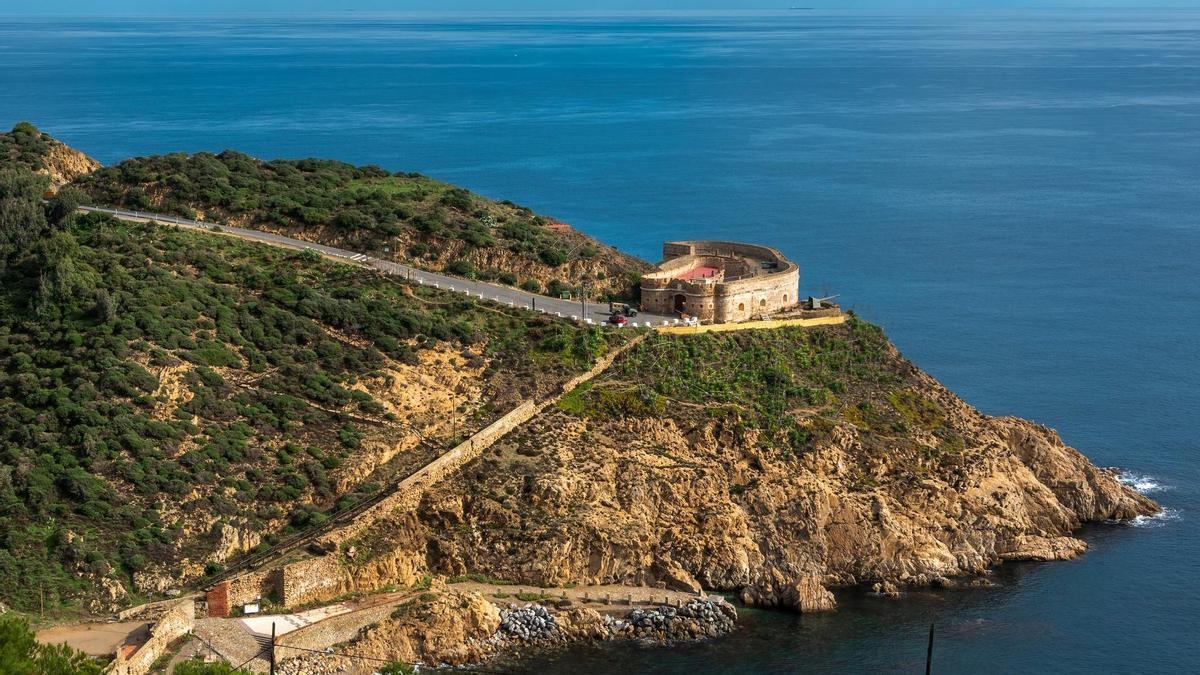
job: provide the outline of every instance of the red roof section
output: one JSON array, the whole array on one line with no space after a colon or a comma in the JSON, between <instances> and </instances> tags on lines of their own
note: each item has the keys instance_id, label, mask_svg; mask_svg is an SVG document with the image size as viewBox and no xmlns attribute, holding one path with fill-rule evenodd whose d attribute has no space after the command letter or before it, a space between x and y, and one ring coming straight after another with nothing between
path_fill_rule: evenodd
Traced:
<instances>
[{"instance_id":1,"label":"red roof section","mask_svg":"<svg viewBox=\"0 0 1200 675\"><path fill-rule=\"evenodd\" d=\"M709 266L702 266L691 269L676 277L678 279L684 280L702 278L708 278L713 276L718 272L718 268Z\"/></svg>"}]
</instances>

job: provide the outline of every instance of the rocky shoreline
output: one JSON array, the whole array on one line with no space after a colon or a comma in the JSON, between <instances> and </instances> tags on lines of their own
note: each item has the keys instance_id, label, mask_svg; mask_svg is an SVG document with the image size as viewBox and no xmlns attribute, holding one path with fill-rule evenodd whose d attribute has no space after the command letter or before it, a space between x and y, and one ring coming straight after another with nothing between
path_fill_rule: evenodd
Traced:
<instances>
[{"instance_id":1,"label":"rocky shoreline","mask_svg":"<svg viewBox=\"0 0 1200 675\"><path fill-rule=\"evenodd\" d=\"M598 642L624 640L663 645L719 637L735 629L738 614L734 606L720 596L694 598L676 607L665 605L621 611L583 607L560 609L534 602L498 606L478 593L449 589L436 600L420 606L398 609L389 620L365 628L356 639L345 645L344 652L435 667L468 666L499 658L516 658L533 651L560 648L586 641ZM284 661L278 670L285 675L324 675L372 672L356 659L336 656L337 648L333 655L311 654Z\"/></svg>"}]
</instances>

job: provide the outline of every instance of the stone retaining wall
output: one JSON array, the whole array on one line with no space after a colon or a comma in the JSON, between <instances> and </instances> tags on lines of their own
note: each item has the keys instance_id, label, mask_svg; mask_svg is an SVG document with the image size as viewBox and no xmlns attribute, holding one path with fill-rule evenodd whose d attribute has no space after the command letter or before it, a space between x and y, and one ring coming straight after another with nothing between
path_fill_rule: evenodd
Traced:
<instances>
[{"instance_id":1,"label":"stone retaining wall","mask_svg":"<svg viewBox=\"0 0 1200 675\"><path fill-rule=\"evenodd\" d=\"M540 402L526 401L465 441L428 464L401 482L393 493L360 514L351 522L330 532L324 539L327 548L336 548L360 534L383 517L398 510L414 510L418 507L422 494L433 485L478 457L498 440L558 401L564 395L604 371L623 353L646 338L646 334L641 334L600 358L590 370L567 381L555 395ZM329 555L292 563L278 571L281 603L288 608L333 598L350 591L369 592L377 589L359 587L350 571L340 563L338 555Z\"/></svg>"},{"instance_id":2,"label":"stone retaining wall","mask_svg":"<svg viewBox=\"0 0 1200 675\"><path fill-rule=\"evenodd\" d=\"M128 653L123 649L118 649L116 658L105 671L106 675L145 675L158 658L164 654L172 642L193 630L195 619L194 599L190 598L176 600L151 627L149 639L132 653Z\"/></svg>"},{"instance_id":3,"label":"stone retaining wall","mask_svg":"<svg viewBox=\"0 0 1200 675\"><path fill-rule=\"evenodd\" d=\"M315 650L323 650L334 645L347 642L355 638L363 628L388 618L395 609L395 604L389 603L358 610L327 618L283 635L276 640L277 659L285 659L303 655L302 649ZM286 649L292 646L299 649Z\"/></svg>"}]
</instances>

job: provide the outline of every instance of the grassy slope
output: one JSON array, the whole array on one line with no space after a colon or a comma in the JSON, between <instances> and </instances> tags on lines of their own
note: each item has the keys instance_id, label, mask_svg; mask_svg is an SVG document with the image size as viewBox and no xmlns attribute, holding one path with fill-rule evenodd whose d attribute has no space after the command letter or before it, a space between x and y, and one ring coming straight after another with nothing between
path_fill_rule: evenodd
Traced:
<instances>
[{"instance_id":1,"label":"grassy slope","mask_svg":"<svg viewBox=\"0 0 1200 675\"><path fill-rule=\"evenodd\" d=\"M84 177L76 183L99 203L143 210L152 210L249 226L397 258L427 268L555 293L587 285L593 297L630 296L646 264L574 231L554 231L544 226L550 221L510 202L496 202L418 174L391 173L374 166L358 167L339 162L313 159L261 161L235 151L217 153L179 154L134 158Z\"/></svg>"},{"instance_id":2,"label":"grassy slope","mask_svg":"<svg viewBox=\"0 0 1200 675\"><path fill-rule=\"evenodd\" d=\"M189 537L182 525L193 510L252 524L306 527L339 505L332 479L366 434L387 435L395 425L371 396L351 389L356 382L397 362L411 362L420 350L443 344L488 357L485 387L497 401L507 399L513 380L552 383L586 367L605 344L600 334L537 315L480 304L313 257L210 235L138 226L91 216L77 217L10 258L0 275L0 599L16 608L35 608L44 588L48 606L68 604L91 591L95 576L122 579L149 564L202 554L214 544L211 537ZM181 395L168 397L156 372L182 368Z\"/></svg>"},{"instance_id":3,"label":"grassy slope","mask_svg":"<svg viewBox=\"0 0 1200 675\"><path fill-rule=\"evenodd\" d=\"M729 420L738 427L758 430L759 444L786 457L797 457L838 423L853 423L867 452L861 459L868 462L872 453L886 454L899 470L911 467L913 479L926 471L928 461L945 453L956 454L969 444L951 425L944 410L921 393L928 386L917 379L917 370L896 352L879 328L853 317L843 326L814 329L795 328L682 336L656 335L634 348L591 387L574 392L558 406L567 413L599 420L628 416L698 415Z\"/></svg>"}]
</instances>

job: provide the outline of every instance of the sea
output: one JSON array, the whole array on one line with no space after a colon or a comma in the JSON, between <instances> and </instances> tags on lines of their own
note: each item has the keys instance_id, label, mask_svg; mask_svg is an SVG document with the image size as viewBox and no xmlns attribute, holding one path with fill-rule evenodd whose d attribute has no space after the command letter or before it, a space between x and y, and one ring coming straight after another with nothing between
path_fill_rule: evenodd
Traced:
<instances>
[{"instance_id":1,"label":"sea","mask_svg":"<svg viewBox=\"0 0 1200 675\"><path fill-rule=\"evenodd\" d=\"M425 174L529 206L639 256L657 260L663 239L738 239L775 245L800 264L804 295L830 296L882 326L904 354L987 414L1021 416L1048 425L1099 465L1119 467L1128 482L1164 505L1160 516L1084 529L1091 550L1077 561L1002 566L993 589L911 592L897 601L845 589L837 613L816 615L746 609L735 634L701 643L664 648L624 645L586 646L519 658L492 668L515 673L918 673L924 668L929 627L934 626L933 673L1190 673L1200 669L1200 9L1077 9L916 12L794 10L710 13L196 15L186 16L0 16L0 127L25 119L108 164L142 154L238 149L263 158L325 157Z\"/></svg>"}]
</instances>

